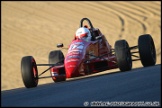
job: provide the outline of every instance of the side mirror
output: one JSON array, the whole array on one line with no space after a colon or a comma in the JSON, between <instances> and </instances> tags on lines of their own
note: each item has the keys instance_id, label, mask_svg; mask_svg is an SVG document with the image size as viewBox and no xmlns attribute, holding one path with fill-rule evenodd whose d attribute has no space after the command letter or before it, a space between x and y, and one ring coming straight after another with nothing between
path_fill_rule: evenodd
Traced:
<instances>
[{"instance_id":1,"label":"side mirror","mask_svg":"<svg viewBox=\"0 0 162 108\"><path fill-rule=\"evenodd\" d=\"M57 48L62 48L64 46L63 43L59 43L58 45L57 43Z\"/></svg>"}]
</instances>

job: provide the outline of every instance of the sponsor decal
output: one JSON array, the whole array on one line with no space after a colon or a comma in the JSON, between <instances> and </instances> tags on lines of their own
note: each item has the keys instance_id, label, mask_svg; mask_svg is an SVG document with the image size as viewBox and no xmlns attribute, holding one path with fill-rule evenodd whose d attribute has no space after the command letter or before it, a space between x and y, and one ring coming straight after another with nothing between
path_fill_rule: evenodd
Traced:
<instances>
[{"instance_id":1,"label":"sponsor decal","mask_svg":"<svg viewBox=\"0 0 162 108\"><path fill-rule=\"evenodd\" d=\"M67 58L66 63L70 62L79 61L79 59L68 59Z\"/></svg>"},{"instance_id":2,"label":"sponsor decal","mask_svg":"<svg viewBox=\"0 0 162 108\"><path fill-rule=\"evenodd\" d=\"M71 51L73 52L69 52L67 55L67 56L72 55L79 55L80 53L80 51Z\"/></svg>"},{"instance_id":3,"label":"sponsor decal","mask_svg":"<svg viewBox=\"0 0 162 108\"><path fill-rule=\"evenodd\" d=\"M71 56L67 56L66 59L74 58L78 58L79 60L80 56L78 55L69 55Z\"/></svg>"},{"instance_id":4,"label":"sponsor decal","mask_svg":"<svg viewBox=\"0 0 162 108\"><path fill-rule=\"evenodd\" d=\"M66 68L77 67L75 65L68 65L68 67Z\"/></svg>"},{"instance_id":5,"label":"sponsor decal","mask_svg":"<svg viewBox=\"0 0 162 108\"><path fill-rule=\"evenodd\" d=\"M82 52L82 51L84 47L84 46L83 42L78 42L71 44L69 49L68 52L69 53L72 51L77 51Z\"/></svg>"},{"instance_id":6,"label":"sponsor decal","mask_svg":"<svg viewBox=\"0 0 162 108\"><path fill-rule=\"evenodd\" d=\"M75 50L68 51L68 54L73 52L77 52L82 53L83 50L77 49Z\"/></svg>"},{"instance_id":7,"label":"sponsor decal","mask_svg":"<svg viewBox=\"0 0 162 108\"><path fill-rule=\"evenodd\" d=\"M58 73L56 72L51 72L51 75L54 76L58 76Z\"/></svg>"}]
</instances>

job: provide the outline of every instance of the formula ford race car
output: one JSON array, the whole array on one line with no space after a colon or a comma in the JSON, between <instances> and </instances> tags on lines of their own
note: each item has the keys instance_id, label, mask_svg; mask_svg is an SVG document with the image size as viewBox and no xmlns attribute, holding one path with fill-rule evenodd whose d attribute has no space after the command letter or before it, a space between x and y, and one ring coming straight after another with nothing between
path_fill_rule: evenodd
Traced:
<instances>
[{"instance_id":1,"label":"formula ford race car","mask_svg":"<svg viewBox=\"0 0 162 108\"><path fill-rule=\"evenodd\" d=\"M142 60L141 61L141 62L144 67L156 65L156 52L154 42L150 34L144 34L138 37L138 45L136 46L129 47L128 41L124 40L118 40L115 42L114 49L110 45L105 37L98 28L94 28L91 22L88 18L83 18L80 22L80 27L84 27L83 22L85 21L87 22L89 26L89 30L92 36L92 40L88 42L84 40L80 39L74 39L69 46L68 51L68 52L64 58L64 56L61 50L55 50L50 52L49 55L49 63L47 64L36 64L34 57L30 56L26 56L22 58L21 63L21 69L22 77L24 84L26 88L36 87L38 84L38 79L49 77L52 77L53 81L56 82L64 81L68 78L78 77L81 76L112 69L119 68L121 72L122 71L128 71L132 69L132 61ZM39 66L47 66L48 68L41 73L39 75L37 68ZM40 76L49 70L51 74L51 76L41 77ZM64 48L64 46L62 42L61 44L57 44L58 49L59 48ZM139 54L138 57L135 53ZM134 49L138 49L137 51ZM134 58L136 59L131 59Z\"/></svg>"}]
</instances>

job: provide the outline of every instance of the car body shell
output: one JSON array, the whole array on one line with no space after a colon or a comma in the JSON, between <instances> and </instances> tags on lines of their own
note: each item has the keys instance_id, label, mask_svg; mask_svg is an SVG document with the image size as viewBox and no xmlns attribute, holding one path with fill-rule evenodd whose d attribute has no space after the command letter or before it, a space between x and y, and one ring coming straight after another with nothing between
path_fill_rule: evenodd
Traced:
<instances>
[{"instance_id":1,"label":"car body shell","mask_svg":"<svg viewBox=\"0 0 162 108\"><path fill-rule=\"evenodd\" d=\"M80 39L74 39L69 46L68 51L68 52L65 57L64 62L65 63L59 66L56 66L50 69L50 70L53 80L61 78L69 78L81 76L94 73L99 72L110 69L117 68L117 62L115 54L112 53L112 50L111 46L108 42L104 35L102 34L98 28L93 28L93 32L97 33L96 34L95 38L99 38L92 41L87 42L87 41Z\"/></svg>"}]
</instances>

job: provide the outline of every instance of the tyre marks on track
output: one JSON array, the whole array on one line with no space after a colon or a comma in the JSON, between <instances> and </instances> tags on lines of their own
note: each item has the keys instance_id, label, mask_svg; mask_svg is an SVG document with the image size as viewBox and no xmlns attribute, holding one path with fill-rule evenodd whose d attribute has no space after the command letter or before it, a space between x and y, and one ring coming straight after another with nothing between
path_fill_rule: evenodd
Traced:
<instances>
[{"instance_id":1,"label":"tyre marks on track","mask_svg":"<svg viewBox=\"0 0 162 108\"><path fill-rule=\"evenodd\" d=\"M159 30L156 29L156 30L153 28L161 28L160 19L160 10L161 10L160 6L160 2L139 2L134 1L132 2L98 2L98 7L96 8L101 8L106 10L110 10L112 14L116 15L120 21L121 26L119 34L117 39L126 39L128 42L131 41L130 45L137 45L137 41L139 35L143 34L147 34L147 33L152 35L155 42L156 50L157 54L157 58L158 62L161 54L161 49L160 44L161 44L159 40L154 38L159 38L160 34ZM103 14L107 14L106 12ZM134 24L133 26L130 24ZM136 41L134 41L135 39ZM157 23L154 23L155 22Z\"/></svg>"},{"instance_id":2,"label":"tyre marks on track","mask_svg":"<svg viewBox=\"0 0 162 108\"><path fill-rule=\"evenodd\" d=\"M143 30L142 33L146 33L147 27L146 27L144 23L143 25L143 22L135 17L133 16L137 16L133 14L135 13L131 13L133 12L129 10L129 11L126 9L122 8L122 6L120 4L116 3L115 4L113 3L109 4L101 4L103 5L114 10L115 12L116 10L116 14L117 12L120 16L121 14L126 17L125 18L124 20L129 19L133 21L138 22L136 23L141 25ZM122 22L124 21L122 20L121 20Z\"/></svg>"}]
</instances>

